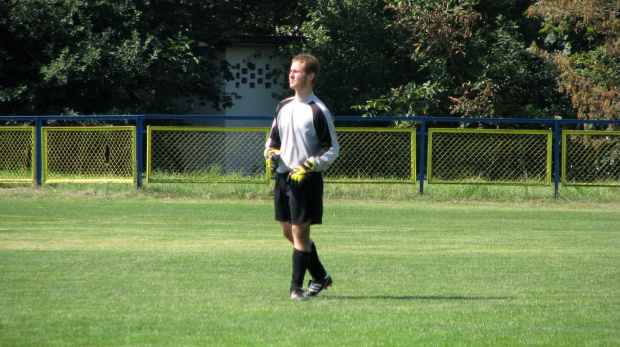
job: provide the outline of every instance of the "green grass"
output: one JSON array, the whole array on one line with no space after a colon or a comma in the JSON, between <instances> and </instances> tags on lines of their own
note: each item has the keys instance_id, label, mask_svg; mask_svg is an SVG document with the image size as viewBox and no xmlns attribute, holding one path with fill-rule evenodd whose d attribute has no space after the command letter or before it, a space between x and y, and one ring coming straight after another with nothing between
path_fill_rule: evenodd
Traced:
<instances>
[{"instance_id":1,"label":"green grass","mask_svg":"<svg viewBox=\"0 0 620 347\"><path fill-rule=\"evenodd\" d=\"M453 192L451 197L395 197L395 201L373 199L360 187L339 193L327 198L324 225L312 229L323 261L335 281L334 286L309 302L292 302L288 297L291 251L275 224L267 186L220 186L221 192L194 185L193 195L177 187L159 186L140 191L114 186L69 187L52 185L42 188L0 188L0 346L246 346L332 345L337 346L486 345L490 346L539 345L620 345L620 204L614 202L521 196L513 202L497 202L484 198L468 201ZM350 200L346 194L361 196Z\"/></svg>"},{"instance_id":2,"label":"green grass","mask_svg":"<svg viewBox=\"0 0 620 347\"><path fill-rule=\"evenodd\" d=\"M556 198L553 186L545 187L489 185L458 185L424 184L424 194L420 196L418 184L345 184L327 183L325 190L325 197L330 200L382 200L412 202L468 202L473 201L541 203L552 204L571 202L620 203L620 187L562 187ZM35 198L71 199L75 196L97 198L168 199L236 199L266 201L271 200L273 184L211 183L166 183L144 184L143 189L136 189L134 184L110 183L46 183L41 188L22 183L5 184L0 184L0 197Z\"/></svg>"},{"instance_id":3,"label":"green grass","mask_svg":"<svg viewBox=\"0 0 620 347\"><path fill-rule=\"evenodd\" d=\"M198 170L186 172L181 172L177 173L158 170L151 172L150 179L154 182L174 182L181 183L204 182L253 182L257 183L266 182L267 179L265 170L260 171L250 174L242 172L227 171L222 167L218 165L212 165L210 168L202 170Z\"/></svg>"}]
</instances>

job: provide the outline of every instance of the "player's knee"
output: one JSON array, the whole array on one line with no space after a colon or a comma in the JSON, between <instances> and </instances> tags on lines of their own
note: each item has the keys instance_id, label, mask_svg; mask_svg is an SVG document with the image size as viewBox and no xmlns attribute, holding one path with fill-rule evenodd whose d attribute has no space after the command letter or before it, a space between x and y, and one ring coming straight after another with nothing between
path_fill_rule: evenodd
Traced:
<instances>
[{"instance_id":1,"label":"player's knee","mask_svg":"<svg viewBox=\"0 0 620 347\"><path fill-rule=\"evenodd\" d=\"M289 223L287 226L285 223L282 223L281 230L284 237L292 243L294 242L292 230L292 229Z\"/></svg>"}]
</instances>

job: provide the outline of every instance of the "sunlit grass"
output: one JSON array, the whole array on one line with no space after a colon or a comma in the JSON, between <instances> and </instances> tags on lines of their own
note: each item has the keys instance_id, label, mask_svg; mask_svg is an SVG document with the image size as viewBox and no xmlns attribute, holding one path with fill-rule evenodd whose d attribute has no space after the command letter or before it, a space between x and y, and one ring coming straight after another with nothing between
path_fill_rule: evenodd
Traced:
<instances>
[{"instance_id":1,"label":"sunlit grass","mask_svg":"<svg viewBox=\"0 0 620 347\"><path fill-rule=\"evenodd\" d=\"M326 183L325 188L325 197L329 200L355 200L420 201L445 201L538 202L558 203L569 202L620 203L620 187L561 187L556 197L554 187L524 186L424 184L422 195L418 184L348 184ZM49 183L39 187L28 184L0 184L0 195L22 197L28 196L39 197L49 196L71 198L75 195L108 198L126 197L149 199L169 198L180 199L229 199L272 200L273 182L271 184L257 183L160 183L144 184L142 189L137 189L134 183Z\"/></svg>"},{"instance_id":2,"label":"sunlit grass","mask_svg":"<svg viewBox=\"0 0 620 347\"><path fill-rule=\"evenodd\" d=\"M294 345L376 346L447 345L618 345L620 341L620 232L617 203L534 200L512 202L468 201L438 201L418 197L408 201L327 199L324 224L312 230L323 261L335 281L334 286L310 302L292 302L288 297L291 249L280 234L267 191L260 198L236 197L241 188L227 199L206 198L181 191L139 191L110 185L70 190L64 186L0 189L0 345L73 346L159 345L232 346L257 345L289 346Z\"/></svg>"}]
</instances>

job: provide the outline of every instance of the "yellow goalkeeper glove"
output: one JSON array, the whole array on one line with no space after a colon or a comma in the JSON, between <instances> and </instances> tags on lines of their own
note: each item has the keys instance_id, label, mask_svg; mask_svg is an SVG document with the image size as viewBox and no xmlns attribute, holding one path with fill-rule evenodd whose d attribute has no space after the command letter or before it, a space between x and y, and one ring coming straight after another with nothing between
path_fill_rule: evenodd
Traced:
<instances>
[{"instance_id":1,"label":"yellow goalkeeper glove","mask_svg":"<svg viewBox=\"0 0 620 347\"><path fill-rule=\"evenodd\" d=\"M301 187L306 174L309 171L314 170L315 166L309 159L301 165L296 166L294 170L290 173L288 177L288 181L290 182L291 186L297 187Z\"/></svg>"},{"instance_id":2,"label":"yellow goalkeeper glove","mask_svg":"<svg viewBox=\"0 0 620 347\"><path fill-rule=\"evenodd\" d=\"M278 167L279 163L279 159L281 154L280 150L273 148L269 148L267 154L267 159L269 159L271 172L273 175L276 171Z\"/></svg>"}]
</instances>

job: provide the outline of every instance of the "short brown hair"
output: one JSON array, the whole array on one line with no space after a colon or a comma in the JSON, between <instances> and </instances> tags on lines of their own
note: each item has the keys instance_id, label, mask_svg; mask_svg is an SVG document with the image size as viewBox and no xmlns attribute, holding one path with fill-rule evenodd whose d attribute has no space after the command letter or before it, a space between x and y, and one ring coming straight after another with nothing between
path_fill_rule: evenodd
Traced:
<instances>
[{"instance_id":1,"label":"short brown hair","mask_svg":"<svg viewBox=\"0 0 620 347\"><path fill-rule=\"evenodd\" d=\"M301 62L304 67L304 72L307 74L313 73L316 75L312 81L313 85L319 73L319 63L317 58L310 54L304 53L295 56L292 60L292 62Z\"/></svg>"}]
</instances>

